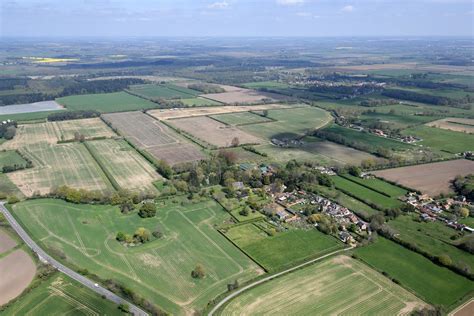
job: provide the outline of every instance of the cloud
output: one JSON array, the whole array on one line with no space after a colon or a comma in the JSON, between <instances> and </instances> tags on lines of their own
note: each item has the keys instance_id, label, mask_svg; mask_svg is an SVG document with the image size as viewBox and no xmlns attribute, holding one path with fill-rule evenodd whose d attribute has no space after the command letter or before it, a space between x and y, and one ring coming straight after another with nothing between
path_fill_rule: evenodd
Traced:
<instances>
[{"instance_id":1,"label":"cloud","mask_svg":"<svg viewBox=\"0 0 474 316\"><path fill-rule=\"evenodd\" d=\"M228 7L229 7L229 3L225 1L221 1L223 2L215 2L209 5L208 8L213 9L224 9Z\"/></svg>"},{"instance_id":2,"label":"cloud","mask_svg":"<svg viewBox=\"0 0 474 316\"><path fill-rule=\"evenodd\" d=\"M277 4L282 5L290 6L295 5L299 5L304 3L306 1L304 0L276 0Z\"/></svg>"},{"instance_id":3,"label":"cloud","mask_svg":"<svg viewBox=\"0 0 474 316\"><path fill-rule=\"evenodd\" d=\"M319 15L315 15L309 12L297 12L296 15L297 16L305 18L310 18L317 19L321 17Z\"/></svg>"},{"instance_id":4,"label":"cloud","mask_svg":"<svg viewBox=\"0 0 474 316\"><path fill-rule=\"evenodd\" d=\"M355 7L354 9L354 6L350 5L348 5L344 6L341 10L343 12L350 12L354 11Z\"/></svg>"}]
</instances>

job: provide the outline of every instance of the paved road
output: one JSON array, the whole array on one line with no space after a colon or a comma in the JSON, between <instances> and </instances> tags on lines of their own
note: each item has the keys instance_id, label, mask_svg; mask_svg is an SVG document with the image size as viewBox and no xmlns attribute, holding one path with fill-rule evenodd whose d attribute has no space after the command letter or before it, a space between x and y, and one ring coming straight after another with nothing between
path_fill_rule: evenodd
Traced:
<instances>
[{"instance_id":1,"label":"paved road","mask_svg":"<svg viewBox=\"0 0 474 316\"><path fill-rule=\"evenodd\" d=\"M216 311L226 303L243 292L258 285L280 276L291 272L297 269L301 268L305 266L321 260L325 258L341 252L348 251L354 247L350 247L335 251L304 263L283 271L269 276L252 283L241 288L235 292L226 297L215 306L208 314L208 316L213 316Z\"/></svg>"},{"instance_id":2,"label":"paved road","mask_svg":"<svg viewBox=\"0 0 474 316\"><path fill-rule=\"evenodd\" d=\"M105 288L101 287L100 285L96 286L96 283L68 268L54 259L50 256L32 240L22 227L18 223L8 210L4 205L5 202L0 202L0 210L4 215L12 227L23 240L31 249L31 250L37 254L41 261L46 262L50 264L61 272L84 285L100 295L117 304L127 304L130 308L131 313L141 316L148 315L145 311L123 299Z\"/></svg>"}]
</instances>

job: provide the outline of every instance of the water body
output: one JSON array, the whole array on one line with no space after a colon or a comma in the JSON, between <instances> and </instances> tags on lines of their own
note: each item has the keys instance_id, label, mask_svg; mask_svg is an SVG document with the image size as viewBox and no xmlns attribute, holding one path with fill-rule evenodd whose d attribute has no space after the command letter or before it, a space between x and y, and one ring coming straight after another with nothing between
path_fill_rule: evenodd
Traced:
<instances>
[{"instance_id":1,"label":"water body","mask_svg":"<svg viewBox=\"0 0 474 316\"><path fill-rule=\"evenodd\" d=\"M9 105L5 106L0 106L0 115L9 114L27 113L36 112L46 111L61 110L65 108L53 100L49 101L44 101L32 103L24 104Z\"/></svg>"}]
</instances>

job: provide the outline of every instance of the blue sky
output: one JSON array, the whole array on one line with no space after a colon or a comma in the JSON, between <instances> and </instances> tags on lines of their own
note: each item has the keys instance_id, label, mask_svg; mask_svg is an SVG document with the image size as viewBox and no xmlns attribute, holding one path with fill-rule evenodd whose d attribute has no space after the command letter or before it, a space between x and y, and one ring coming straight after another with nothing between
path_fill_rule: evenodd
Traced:
<instances>
[{"instance_id":1,"label":"blue sky","mask_svg":"<svg viewBox=\"0 0 474 316\"><path fill-rule=\"evenodd\" d=\"M472 0L263 0L82 0L0 0L0 36L202 36L418 36L422 35L463 36L474 36L474 8Z\"/></svg>"}]
</instances>

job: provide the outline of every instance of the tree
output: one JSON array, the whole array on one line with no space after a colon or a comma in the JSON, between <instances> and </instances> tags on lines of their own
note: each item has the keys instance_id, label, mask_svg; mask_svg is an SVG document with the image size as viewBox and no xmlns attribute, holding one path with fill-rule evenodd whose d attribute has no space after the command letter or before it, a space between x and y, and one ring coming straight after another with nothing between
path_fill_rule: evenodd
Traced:
<instances>
[{"instance_id":1,"label":"tree","mask_svg":"<svg viewBox=\"0 0 474 316\"><path fill-rule=\"evenodd\" d=\"M124 214L126 214L128 213L134 209L134 205L131 200L127 200L122 203L121 203L119 207L121 212Z\"/></svg>"},{"instance_id":2,"label":"tree","mask_svg":"<svg viewBox=\"0 0 474 316\"><path fill-rule=\"evenodd\" d=\"M238 147L240 143L240 141L238 137L234 137L231 142L231 146L234 147Z\"/></svg>"},{"instance_id":3,"label":"tree","mask_svg":"<svg viewBox=\"0 0 474 316\"><path fill-rule=\"evenodd\" d=\"M120 242L124 242L126 238L126 235L122 232L118 232L116 236L116 240Z\"/></svg>"},{"instance_id":4,"label":"tree","mask_svg":"<svg viewBox=\"0 0 474 316\"><path fill-rule=\"evenodd\" d=\"M14 204L20 201L18 197L15 195L11 195L7 197L7 203L10 204Z\"/></svg>"},{"instance_id":5,"label":"tree","mask_svg":"<svg viewBox=\"0 0 474 316\"><path fill-rule=\"evenodd\" d=\"M195 269L191 272L191 276L196 279L201 279L205 277L205 271L203 266L199 264L197 265L196 265Z\"/></svg>"},{"instance_id":6,"label":"tree","mask_svg":"<svg viewBox=\"0 0 474 316\"><path fill-rule=\"evenodd\" d=\"M7 127L5 132L3 136L4 138L8 140L13 139L16 134L16 127L12 125Z\"/></svg>"},{"instance_id":7,"label":"tree","mask_svg":"<svg viewBox=\"0 0 474 316\"><path fill-rule=\"evenodd\" d=\"M139 241L139 242L144 243L150 240L151 235L149 231L145 228L144 227L140 227L135 231L134 238Z\"/></svg>"},{"instance_id":8,"label":"tree","mask_svg":"<svg viewBox=\"0 0 474 316\"><path fill-rule=\"evenodd\" d=\"M156 207L155 203L151 202L145 202L147 203L143 203L138 213L140 217L145 218L154 217L156 214Z\"/></svg>"},{"instance_id":9,"label":"tree","mask_svg":"<svg viewBox=\"0 0 474 316\"><path fill-rule=\"evenodd\" d=\"M125 303L121 303L118 307L118 309L119 309L123 312L128 314L129 312L130 314L130 309L129 305Z\"/></svg>"},{"instance_id":10,"label":"tree","mask_svg":"<svg viewBox=\"0 0 474 316\"><path fill-rule=\"evenodd\" d=\"M245 207L241 210L239 212L240 215L244 216L248 216L249 214L249 207L247 206Z\"/></svg>"},{"instance_id":11,"label":"tree","mask_svg":"<svg viewBox=\"0 0 474 316\"><path fill-rule=\"evenodd\" d=\"M470 213L469 211L470 210L464 207L460 209L460 216L462 216L464 218L468 217Z\"/></svg>"},{"instance_id":12,"label":"tree","mask_svg":"<svg viewBox=\"0 0 474 316\"><path fill-rule=\"evenodd\" d=\"M448 256L449 255L443 254L438 257L438 260L442 265L447 266L451 266L453 264L452 259Z\"/></svg>"},{"instance_id":13,"label":"tree","mask_svg":"<svg viewBox=\"0 0 474 316\"><path fill-rule=\"evenodd\" d=\"M268 117L269 111L268 110L264 110L263 109L262 114L264 117Z\"/></svg>"},{"instance_id":14,"label":"tree","mask_svg":"<svg viewBox=\"0 0 474 316\"><path fill-rule=\"evenodd\" d=\"M348 173L356 177L360 177L361 175L361 171L359 167L355 166L349 166L348 169Z\"/></svg>"}]
</instances>

